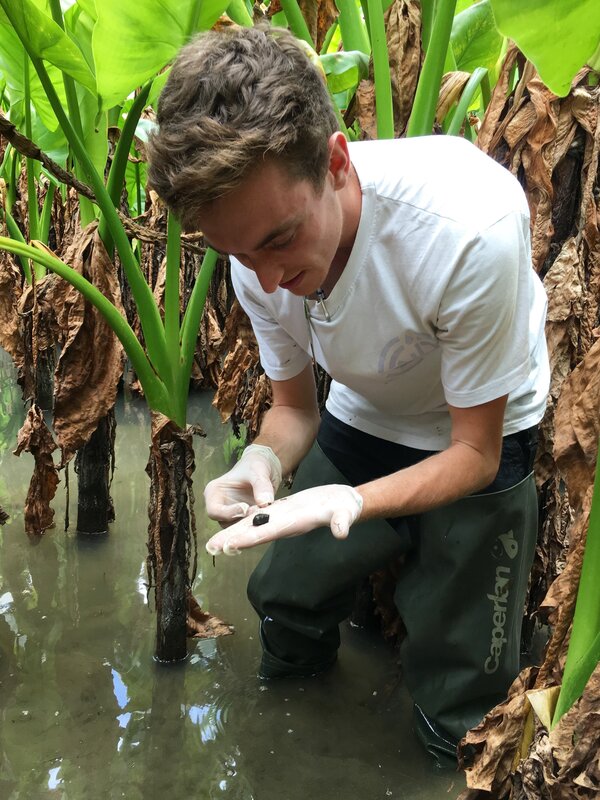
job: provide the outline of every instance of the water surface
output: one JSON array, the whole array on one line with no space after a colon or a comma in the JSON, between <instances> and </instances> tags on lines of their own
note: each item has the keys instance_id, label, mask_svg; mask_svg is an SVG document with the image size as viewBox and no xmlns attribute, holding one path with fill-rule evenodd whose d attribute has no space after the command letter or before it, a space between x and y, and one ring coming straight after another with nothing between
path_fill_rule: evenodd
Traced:
<instances>
[{"instance_id":1,"label":"water surface","mask_svg":"<svg viewBox=\"0 0 600 800\"><path fill-rule=\"evenodd\" d=\"M113 491L117 518L107 536L88 539L63 529L66 503L64 475L55 502L57 525L34 547L24 534L22 508L32 468L32 457L13 457L16 431L24 415L7 357L0 351L0 505L11 515L0 534L0 800L181 799L185 798L243 800L432 800L456 797L464 784L461 774L439 768L422 752L411 729L411 706L398 678L397 658L379 636L345 626L339 662L330 673L317 679L260 683L256 676L259 654L256 618L245 596L245 584L259 552L213 561L202 551L194 592L202 606L234 626L235 634L218 640L190 640L188 661L177 666L160 666L153 661L155 616L146 599L145 570L148 482L144 469L148 453L149 423L142 401L119 401L115 475ZM196 509L201 543L218 528L203 516L202 489L205 482L226 470L229 428L222 426L207 394L194 397L189 421L202 423L208 438L196 440ZM71 474L70 515L75 523L75 476ZM8 424L2 415L8 406L13 416Z\"/></svg>"}]
</instances>

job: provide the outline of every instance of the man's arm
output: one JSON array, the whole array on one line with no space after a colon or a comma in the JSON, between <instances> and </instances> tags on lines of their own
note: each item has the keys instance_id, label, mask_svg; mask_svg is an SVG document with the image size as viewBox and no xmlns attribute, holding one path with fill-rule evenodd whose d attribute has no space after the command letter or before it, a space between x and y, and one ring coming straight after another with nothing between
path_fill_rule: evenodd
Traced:
<instances>
[{"instance_id":1,"label":"man's arm","mask_svg":"<svg viewBox=\"0 0 600 800\"><path fill-rule=\"evenodd\" d=\"M309 364L300 374L289 380L273 382L273 405L265 415L259 435L253 444L245 449L237 463L225 474L209 482L205 487L204 496L208 516L226 526L245 516L252 507L262 507L272 503L283 476L292 471L308 451L316 436L319 418L313 374Z\"/></svg>"},{"instance_id":2,"label":"man's arm","mask_svg":"<svg viewBox=\"0 0 600 800\"><path fill-rule=\"evenodd\" d=\"M449 503L483 488L492 482L498 470L502 444L503 417L507 399L506 395L490 402L469 408L449 407L452 425L450 447L414 465L382 478L356 487L363 500L361 519L376 517L392 517L418 513Z\"/></svg>"},{"instance_id":3,"label":"man's arm","mask_svg":"<svg viewBox=\"0 0 600 800\"><path fill-rule=\"evenodd\" d=\"M308 364L301 373L290 379L282 381L271 381L273 402L271 407L265 414L257 437L253 443L271 447L281 462L283 476L287 475L293 471L311 447L316 437L320 420L312 364Z\"/></svg>"},{"instance_id":4,"label":"man's arm","mask_svg":"<svg viewBox=\"0 0 600 800\"><path fill-rule=\"evenodd\" d=\"M254 526L251 514L226 531L213 536L206 545L212 555L222 552L232 554L246 548L280 538L302 534L327 524L337 538L344 538L355 521L372 517L393 517L426 511L445 504L483 488L494 480L501 456L503 415L507 397L503 397L469 409L451 407L452 431L451 444L447 449L415 465L355 488L344 485L327 485L305 490L268 505L268 518L264 525Z\"/></svg>"}]
</instances>

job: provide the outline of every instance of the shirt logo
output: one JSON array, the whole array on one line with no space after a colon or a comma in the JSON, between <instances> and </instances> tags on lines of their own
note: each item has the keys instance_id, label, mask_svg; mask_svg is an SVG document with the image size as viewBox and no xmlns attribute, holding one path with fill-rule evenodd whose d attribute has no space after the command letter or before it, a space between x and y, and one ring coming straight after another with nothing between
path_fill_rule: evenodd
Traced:
<instances>
[{"instance_id":1,"label":"shirt logo","mask_svg":"<svg viewBox=\"0 0 600 800\"><path fill-rule=\"evenodd\" d=\"M386 376L385 383L390 382L419 365L428 354L437 349L439 343L425 335L408 332L401 336L395 337L388 342L381 351L378 364L378 373Z\"/></svg>"}]
</instances>

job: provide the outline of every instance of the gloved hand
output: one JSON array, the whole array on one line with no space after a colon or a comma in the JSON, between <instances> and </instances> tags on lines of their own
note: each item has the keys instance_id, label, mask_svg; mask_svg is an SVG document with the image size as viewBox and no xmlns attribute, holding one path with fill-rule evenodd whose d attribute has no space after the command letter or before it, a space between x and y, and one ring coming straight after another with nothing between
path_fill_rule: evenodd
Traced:
<instances>
[{"instance_id":1,"label":"gloved hand","mask_svg":"<svg viewBox=\"0 0 600 800\"><path fill-rule=\"evenodd\" d=\"M204 492L207 513L210 518L218 521L224 525L228 525L246 514L251 506L263 507L273 502L275 493L280 485L282 477L282 470L280 460L270 447L254 444L247 447L234 467L224 475L209 482L206 486Z\"/></svg>"},{"instance_id":2,"label":"gloved hand","mask_svg":"<svg viewBox=\"0 0 600 800\"><path fill-rule=\"evenodd\" d=\"M281 538L303 534L327 524L336 538L344 539L348 534L349 528L360 516L363 503L361 495L350 486L332 484L304 490L276 501L265 508L252 507L244 518L227 529L214 535L206 544L207 551L212 555L220 554L235 555L243 549ZM252 523L257 514L268 514L269 520L264 524L256 525Z\"/></svg>"}]
</instances>

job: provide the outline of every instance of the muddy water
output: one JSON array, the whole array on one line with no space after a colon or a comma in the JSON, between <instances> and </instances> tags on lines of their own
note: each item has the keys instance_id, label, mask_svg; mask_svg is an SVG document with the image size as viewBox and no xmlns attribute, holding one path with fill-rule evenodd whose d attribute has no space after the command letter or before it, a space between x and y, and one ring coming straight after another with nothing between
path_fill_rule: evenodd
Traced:
<instances>
[{"instance_id":1,"label":"muddy water","mask_svg":"<svg viewBox=\"0 0 600 800\"><path fill-rule=\"evenodd\" d=\"M33 547L23 532L22 506L31 472L31 456L13 457L14 435L23 415L18 390L8 391L10 368L0 351L0 477L0 504L11 516L0 532L0 800L188 799L271 800L428 800L457 797L464 782L454 770L437 768L421 751L411 729L410 704L398 680L394 656L379 637L346 627L338 665L320 679L262 683L255 678L259 653L256 621L245 597L245 584L258 552L216 562L202 555L194 593L203 606L235 626L234 635L216 640L190 641L188 662L171 668L153 662L155 618L146 600L144 565L148 484L144 471L149 439L148 419L142 403L120 401L113 494L117 517L108 536L89 540L64 531L65 501L64 478L55 503L57 526ZM202 516L201 490L204 482L225 470L228 430L222 427L206 396L194 398L190 421L202 423L208 435L196 444L197 513L201 540L217 528ZM71 499L71 520L75 520L74 495ZM11 422L1 414L11 407Z\"/></svg>"}]
</instances>

